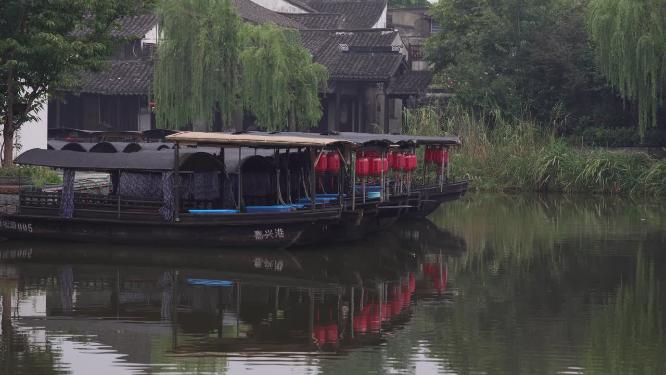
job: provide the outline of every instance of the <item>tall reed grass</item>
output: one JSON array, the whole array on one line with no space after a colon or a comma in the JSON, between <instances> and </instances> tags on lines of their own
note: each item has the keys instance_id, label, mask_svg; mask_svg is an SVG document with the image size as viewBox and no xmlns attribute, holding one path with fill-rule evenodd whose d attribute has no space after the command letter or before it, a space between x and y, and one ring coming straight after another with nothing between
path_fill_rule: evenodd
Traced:
<instances>
[{"instance_id":1,"label":"tall reed grass","mask_svg":"<svg viewBox=\"0 0 666 375\"><path fill-rule=\"evenodd\" d=\"M620 194L666 195L666 160L657 160L644 153L596 148L582 148L571 145L564 139L555 136L531 120L502 118L498 113L491 113L483 117L477 116L459 106L451 105L447 107L426 106L407 112L405 119L405 132L410 134L431 135L459 135L464 144L451 156L451 171L453 176L470 180L473 189L485 191L547 191L572 193L579 192Z\"/></svg>"}]
</instances>

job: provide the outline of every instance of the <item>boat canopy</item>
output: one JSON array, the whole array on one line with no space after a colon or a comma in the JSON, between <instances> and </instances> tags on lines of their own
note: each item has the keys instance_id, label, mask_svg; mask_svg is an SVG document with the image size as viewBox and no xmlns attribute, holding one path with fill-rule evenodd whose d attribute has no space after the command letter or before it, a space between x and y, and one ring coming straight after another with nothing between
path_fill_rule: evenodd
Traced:
<instances>
[{"instance_id":1,"label":"boat canopy","mask_svg":"<svg viewBox=\"0 0 666 375\"><path fill-rule=\"evenodd\" d=\"M260 132L244 133L198 132L183 132L168 136L165 140L178 143L189 143L209 145L232 146L263 148L313 147L323 147L339 145L353 145L353 143L343 138L331 138L319 136L318 134L302 133L296 135L288 133L264 133Z\"/></svg>"},{"instance_id":2,"label":"boat canopy","mask_svg":"<svg viewBox=\"0 0 666 375\"><path fill-rule=\"evenodd\" d=\"M25 152L15 159L15 163L23 165L31 165L66 169L96 171L130 170L139 171L168 171L174 169L174 152L148 151L136 153L89 153L83 158L80 152L37 149L33 149ZM179 167L180 171L218 171L224 168L222 163L215 155L205 152L201 152L196 149L183 149L180 153Z\"/></svg>"},{"instance_id":3,"label":"boat canopy","mask_svg":"<svg viewBox=\"0 0 666 375\"><path fill-rule=\"evenodd\" d=\"M302 132L284 132L270 133L254 131L243 133L214 133L184 132L166 137L166 141L181 142L206 143L225 145L233 145L249 147L256 147L277 148L310 146L321 147L332 145L352 145L358 147L372 145L379 145L388 146L392 145L405 146L434 145L453 146L462 144L458 136L448 136L444 137L364 133L346 132L321 134Z\"/></svg>"}]
</instances>

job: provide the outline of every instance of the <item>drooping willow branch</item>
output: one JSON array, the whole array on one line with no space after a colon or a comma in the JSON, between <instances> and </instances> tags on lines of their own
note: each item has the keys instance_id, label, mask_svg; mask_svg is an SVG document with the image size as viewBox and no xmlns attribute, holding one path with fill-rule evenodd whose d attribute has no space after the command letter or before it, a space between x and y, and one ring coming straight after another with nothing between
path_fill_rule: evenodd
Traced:
<instances>
[{"instance_id":1,"label":"drooping willow branch","mask_svg":"<svg viewBox=\"0 0 666 375\"><path fill-rule=\"evenodd\" d=\"M210 131L215 111L219 111L223 122L228 129L235 112L242 111L253 115L261 126L268 130L281 130L287 127L290 117L298 129L316 125L321 116L321 111L318 93L327 82L328 76L324 66L313 63L310 54L302 46L297 32L270 25L257 26L243 23L228 0L163 0L160 7L161 25L161 42L159 46L159 58L155 72L154 93L157 106L158 127L178 129L189 123L199 123Z\"/></svg>"},{"instance_id":2,"label":"drooping willow branch","mask_svg":"<svg viewBox=\"0 0 666 375\"><path fill-rule=\"evenodd\" d=\"M637 104L639 115L638 119L641 137L644 137L647 126L656 126L658 109L663 101L666 78L666 3L662 0L591 0L589 4L588 24L591 36L596 48L601 71L623 97Z\"/></svg>"}]
</instances>

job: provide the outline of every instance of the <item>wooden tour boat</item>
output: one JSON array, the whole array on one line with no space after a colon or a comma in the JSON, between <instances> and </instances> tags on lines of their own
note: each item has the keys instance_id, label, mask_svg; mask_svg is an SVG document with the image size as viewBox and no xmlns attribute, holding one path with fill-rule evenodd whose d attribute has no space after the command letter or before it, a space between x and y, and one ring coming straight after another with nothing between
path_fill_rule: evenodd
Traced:
<instances>
[{"instance_id":1,"label":"wooden tour boat","mask_svg":"<svg viewBox=\"0 0 666 375\"><path fill-rule=\"evenodd\" d=\"M32 149L16 158L16 164L44 166L63 170L63 184L61 189L21 189L18 204L0 215L0 235L10 238L39 238L60 240L230 247L247 246L283 247L354 240L389 227L403 215L426 216L442 202L463 196L467 189L467 181L452 182L448 181L448 149L461 143L457 137L420 137L416 136L352 133L321 134L244 132L234 133L182 132L165 137L172 147L83 147L78 151ZM110 184L106 190L93 194L75 190L75 175L82 172L108 173ZM419 166L417 154L423 161Z\"/></svg>"}]
</instances>

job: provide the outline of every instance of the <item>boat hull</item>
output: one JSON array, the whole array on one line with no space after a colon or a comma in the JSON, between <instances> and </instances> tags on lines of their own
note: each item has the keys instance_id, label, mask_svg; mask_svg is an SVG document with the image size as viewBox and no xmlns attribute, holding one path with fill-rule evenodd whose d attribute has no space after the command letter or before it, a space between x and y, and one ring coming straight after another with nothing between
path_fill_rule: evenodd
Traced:
<instances>
[{"instance_id":1,"label":"boat hull","mask_svg":"<svg viewBox=\"0 0 666 375\"><path fill-rule=\"evenodd\" d=\"M468 181L462 181L446 184L442 190L438 187L433 187L422 189L416 205L404 213L404 217L413 218L425 218L437 209L444 202L456 200L463 196L467 192L468 186Z\"/></svg>"},{"instance_id":2,"label":"boat hull","mask_svg":"<svg viewBox=\"0 0 666 375\"><path fill-rule=\"evenodd\" d=\"M87 242L189 246L194 247L272 247L277 248L313 244L340 234L331 233L333 226L340 221L340 214L319 215L313 213L297 218L278 215L271 217L263 214L263 220L238 220L226 222L190 222L168 223L139 221L79 218L66 219L54 217L0 214L0 235L7 238L46 239Z\"/></svg>"}]
</instances>

